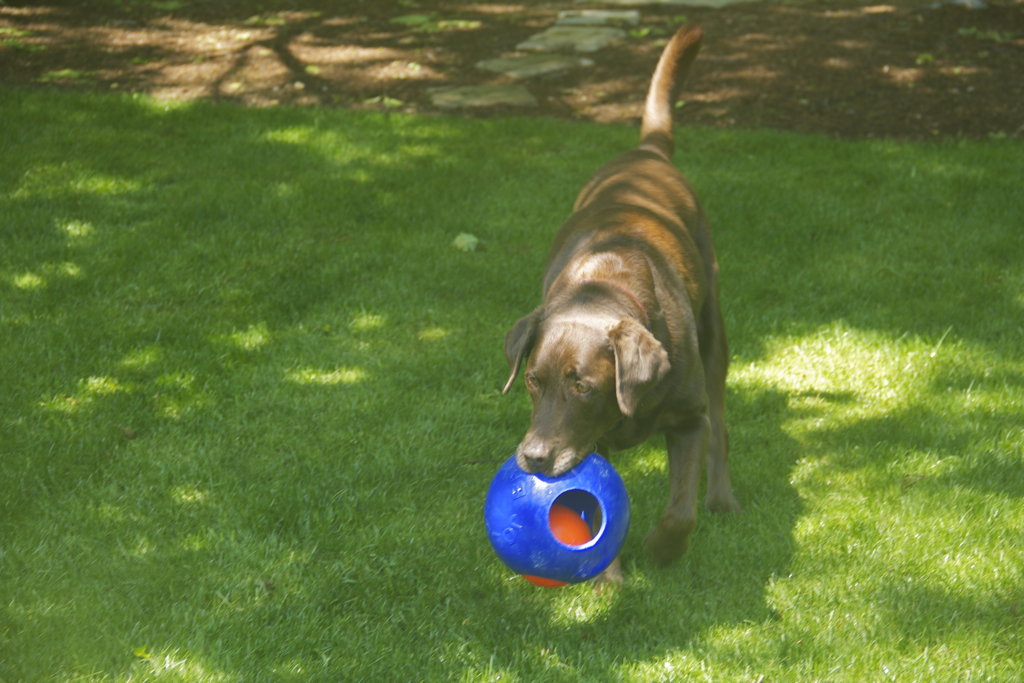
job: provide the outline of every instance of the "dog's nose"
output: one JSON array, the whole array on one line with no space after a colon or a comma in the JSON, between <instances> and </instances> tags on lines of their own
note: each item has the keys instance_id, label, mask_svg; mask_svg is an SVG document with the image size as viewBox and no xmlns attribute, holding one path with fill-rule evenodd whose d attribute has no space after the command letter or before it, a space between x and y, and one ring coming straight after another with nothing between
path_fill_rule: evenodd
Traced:
<instances>
[{"instance_id":1,"label":"dog's nose","mask_svg":"<svg viewBox=\"0 0 1024 683\"><path fill-rule=\"evenodd\" d=\"M543 440L534 438L527 436L520 446L519 452L526 469L533 472L543 471L551 459L551 454L552 450Z\"/></svg>"}]
</instances>

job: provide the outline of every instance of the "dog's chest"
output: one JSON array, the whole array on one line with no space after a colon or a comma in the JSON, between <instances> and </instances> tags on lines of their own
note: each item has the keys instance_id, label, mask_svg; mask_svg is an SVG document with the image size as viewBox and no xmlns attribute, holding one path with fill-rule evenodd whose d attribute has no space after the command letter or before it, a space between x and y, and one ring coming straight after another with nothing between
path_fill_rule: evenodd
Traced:
<instances>
[{"instance_id":1,"label":"dog's chest","mask_svg":"<svg viewBox=\"0 0 1024 683\"><path fill-rule=\"evenodd\" d=\"M653 427L655 421L646 419L639 420L631 418L625 418L617 424L615 428L601 437L598 446L598 451L602 453L613 453L633 447L646 441L655 431Z\"/></svg>"}]
</instances>

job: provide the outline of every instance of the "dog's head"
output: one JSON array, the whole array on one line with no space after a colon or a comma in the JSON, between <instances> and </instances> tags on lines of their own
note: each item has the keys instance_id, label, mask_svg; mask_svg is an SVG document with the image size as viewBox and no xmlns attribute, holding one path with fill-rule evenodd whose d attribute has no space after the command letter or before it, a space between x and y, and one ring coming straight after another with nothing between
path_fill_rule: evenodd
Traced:
<instances>
[{"instance_id":1,"label":"dog's head","mask_svg":"<svg viewBox=\"0 0 1024 683\"><path fill-rule=\"evenodd\" d=\"M661 381L669 370L668 354L648 329L634 318L617 316L593 307L564 307L551 311L542 307L518 321L506 336L505 349L511 372L503 393L507 393L521 369L533 403L531 424L516 452L517 462L524 471L559 476L569 470L594 450L601 436L614 429L623 418L634 415L645 395Z\"/></svg>"}]
</instances>

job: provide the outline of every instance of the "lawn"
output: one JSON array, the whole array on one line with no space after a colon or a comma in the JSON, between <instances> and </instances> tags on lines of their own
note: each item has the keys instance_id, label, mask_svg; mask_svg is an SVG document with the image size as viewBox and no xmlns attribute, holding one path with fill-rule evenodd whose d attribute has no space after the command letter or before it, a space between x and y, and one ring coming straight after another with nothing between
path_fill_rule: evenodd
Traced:
<instances>
[{"instance_id":1,"label":"lawn","mask_svg":"<svg viewBox=\"0 0 1024 683\"><path fill-rule=\"evenodd\" d=\"M735 492L745 512L727 517L702 514L688 555L670 569L657 569L644 555L642 539L668 499L664 445L660 438L612 458L630 491L634 525L623 551L626 584L618 591L535 588L503 567L488 544L481 512L487 484L528 426L529 401L521 384L505 398L504 332L537 304L546 247L590 171L636 142L636 129L538 119L473 120L324 110L159 103L140 97L4 89L0 104L0 681L339 681L1024 681L1024 143L1012 140L918 144L873 140L853 142L765 131L679 130L676 161L698 190L715 230L732 356L727 404ZM472 253L451 246L461 232L481 239Z\"/></svg>"}]
</instances>

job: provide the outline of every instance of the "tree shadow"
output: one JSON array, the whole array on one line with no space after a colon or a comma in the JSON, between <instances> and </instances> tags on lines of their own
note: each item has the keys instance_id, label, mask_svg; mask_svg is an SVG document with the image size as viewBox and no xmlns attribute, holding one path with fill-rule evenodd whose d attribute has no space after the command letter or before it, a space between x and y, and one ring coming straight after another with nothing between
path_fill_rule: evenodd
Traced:
<instances>
[{"instance_id":1,"label":"tree shadow","mask_svg":"<svg viewBox=\"0 0 1024 683\"><path fill-rule=\"evenodd\" d=\"M957 419L917 407L795 441L783 427L799 413L786 390L732 385L727 398L734 486L745 513L722 518L702 512L689 556L668 570L656 570L643 555L642 538L665 504L666 478L645 461L654 445L621 457L637 520L625 551L631 583L590 616L568 621L550 594L513 587L489 549L478 512L492 471L457 464L508 450L527 422L526 405L495 396L505 371L499 341L512 320L535 303L548 235L596 158L592 130L532 122L440 121L345 113L261 112L199 106L164 109L132 101L21 94L20 145L55 134L67 139L63 158L32 156L3 175L12 229L4 234L4 344L13 366L0 436L8 457L0 483L0 529L19 549L41 538L55 545L43 549L78 572L45 583L37 604L79 594L79 613L51 610L42 629L67 643L63 664L120 675L134 667L125 643L175 650L217 672L257 672L296 661L359 679L396 671L420 678L474 665L541 671L559 655L572 673L655 659L699 642L711 629L777 620L766 597L771 577L788 573L794 553L793 529L804 508L790 478L796 461L828 450L850 467L862 466L845 445L884 443L867 456L881 462L921 444L946 455L978 439L971 422L986 422L983 438L1013 425L1014 413L969 413ZM731 290L725 300L740 362L764 359L766 338L817 329L843 314L859 326L895 337L908 330L938 339L959 302L989 290L984 278L941 286L957 296L930 307L935 292L915 290L898 295L874 262L889 228L877 150L852 153L882 209L859 231L809 188L778 199L772 185L793 182L787 175L750 182L734 156L704 175L724 177L704 201L723 208L720 257ZM1020 458L963 463L949 483L1020 497ZM1004 359L1013 341L974 321L1020 309L1010 288L989 293L984 311L970 313L962 337ZM964 261L981 257L985 268L1015 273L1000 233L949 242ZM823 213L823 245L793 249L804 236L774 229L793 208ZM1021 388L1021 374L1013 370L939 378L959 389ZM55 534L46 524L74 504L82 507L81 526ZM461 230L483 237L488 250L464 255L448 245ZM104 595L114 623L93 629L87 595ZM797 395L847 405L857 398L849 392L811 391ZM934 263L903 250L896 261L912 275ZM497 146L481 163L480 140L516 140L517 150ZM820 278L828 285L819 298L792 296ZM96 538L117 538L118 554L98 556ZM249 637L253 659L242 662L230 650ZM369 660L366 651L393 653L402 662ZM518 188L512 197L493 199L493 187ZM16 662L1 677L31 677ZM209 620L191 630L189 613ZM893 179L896 195L914 189ZM940 436L926 424L948 423Z\"/></svg>"},{"instance_id":2,"label":"tree shadow","mask_svg":"<svg viewBox=\"0 0 1024 683\"><path fill-rule=\"evenodd\" d=\"M877 602L887 615L882 622L890 636L916 654L926 645L939 646L949 638L958 637L977 642L976 647L990 646L993 639L1000 640L1018 628L1024 616L1021 612L1024 607L1024 592L1020 588L983 594L965 595L953 586L944 587L924 586L912 576L895 576L878 596Z\"/></svg>"},{"instance_id":3,"label":"tree shadow","mask_svg":"<svg viewBox=\"0 0 1024 683\"><path fill-rule=\"evenodd\" d=\"M860 419L849 425L812 433L808 438L808 454L828 455L829 462L847 472L868 467L883 467L909 458L915 459L926 453L931 462L944 464L938 473L904 466L886 475L888 485L899 483L903 490L927 481L929 487L962 488L1016 498L1024 497L1024 463L1020 461L1019 444L1013 437L1022 416L1010 407L997 412L988 407L952 413L918 406L911 406L882 416Z\"/></svg>"},{"instance_id":4,"label":"tree shadow","mask_svg":"<svg viewBox=\"0 0 1024 683\"><path fill-rule=\"evenodd\" d=\"M328 628L342 669L359 662L360 639L349 618L416 622L432 606L416 603L406 590L439 569L436 546L409 544L409 530L449 546L440 557L452 566L472 556L463 529L442 530L451 509L451 468L484 450L494 452L506 441L511 408L494 400L488 367L501 350L483 342L497 337L494 301L523 297L533 283L509 280L499 265L503 249L464 255L449 244L463 229L491 239L490 227L515 222L504 207L486 206L478 189L510 180L531 195L524 207L550 206L559 184L493 163L469 163L490 126L349 113L317 121L298 111L257 112L201 105L169 109L129 99L19 92L10 123L24 137L3 174L5 212L12 228L0 234L6 392L0 434L6 464L0 478L0 522L5 576L30 543L48 563L72 563L76 570L37 581L37 589L22 591L13 580L12 635L21 645L51 649L52 670L121 673L149 666L131 650L144 645L219 671L256 670L300 656L276 629ZM243 639L254 617L268 627L252 644L254 660L239 663L203 629L183 637L178 617L194 608L227 640ZM39 662L5 660L0 678L31 678ZM30 141L55 136L72 143L57 160ZM470 491L486 490L480 473L456 499L461 507L476 507ZM407 625L394 631L393 652L408 648ZM542 136L525 147L552 147Z\"/></svg>"}]
</instances>

